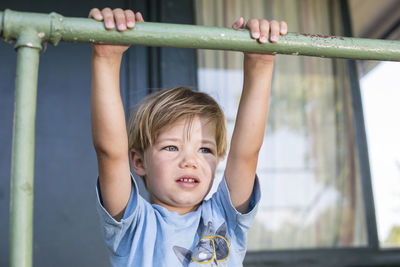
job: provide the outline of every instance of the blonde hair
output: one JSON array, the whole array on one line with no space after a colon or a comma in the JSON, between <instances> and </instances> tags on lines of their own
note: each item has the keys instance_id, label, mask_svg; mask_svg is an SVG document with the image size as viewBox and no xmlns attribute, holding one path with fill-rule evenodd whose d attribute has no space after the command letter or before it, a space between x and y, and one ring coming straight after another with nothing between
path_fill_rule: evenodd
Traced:
<instances>
[{"instance_id":1,"label":"blonde hair","mask_svg":"<svg viewBox=\"0 0 400 267\"><path fill-rule=\"evenodd\" d=\"M226 126L224 113L216 101L210 96L204 93L192 90L187 87L178 87L154 93L146 97L136 108L130 118L128 126L128 133L129 151L134 150L139 153L143 154L146 149L154 144L159 134L163 128L172 124L183 118L187 118L191 119L196 116L199 116L207 119L215 124L216 132L217 157L222 158L225 156L227 147Z\"/></svg>"}]
</instances>

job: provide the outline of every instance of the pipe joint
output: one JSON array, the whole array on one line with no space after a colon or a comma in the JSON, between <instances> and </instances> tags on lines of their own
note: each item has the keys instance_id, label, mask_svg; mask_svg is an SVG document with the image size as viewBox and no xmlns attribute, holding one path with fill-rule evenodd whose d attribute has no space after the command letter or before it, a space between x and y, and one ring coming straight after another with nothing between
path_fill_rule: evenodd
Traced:
<instances>
[{"instance_id":1,"label":"pipe joint","mask_svg":"<svg viewBox=\"0 0 400 267\"><path fill-rule=\"evenodd\" d=\"M19 35L16 43L14 47L15 51L22 47L26 47L42 50L42 38L41 38L39 33L34 29L30 28L25 28Z\"/></svg>"},{"instance_id":2,"label":"pipe joint","mask_svg":"<svg viewBox=\"0 0 400 267\"><path fill-rule=\"evenodd\" d=\"M53 44L55 46L59 43L62 38L63 30L63 24L64 17L57 13L53 12L49 14L50 18L50 35L48 39L52 45Z\"/></svg>"},{"instance_id":3,"label":"pipe joint","mask_svg":"<svg viewBox=\"0 0 400 267\"><path fill-rule=\"evenodd\" d=\"M45 14L22 12L18 12L7 9L4 12L0 12L0 36L7 42L17 40L16 48L22 45L30 47L30 43L36 43L35 47L38 48L38 42L37 37L41 38L40 43L48 41L55 46L59 43L62 38L64 27L63 25L64 17L56 13ZM24 39L28 37L33 37L31 41ZM30 33L26 32L26 27L30 28ZM37 36L32 35L34 30ZM22 38L21 35L27 35Z\"/></svg>"}]
</instances>

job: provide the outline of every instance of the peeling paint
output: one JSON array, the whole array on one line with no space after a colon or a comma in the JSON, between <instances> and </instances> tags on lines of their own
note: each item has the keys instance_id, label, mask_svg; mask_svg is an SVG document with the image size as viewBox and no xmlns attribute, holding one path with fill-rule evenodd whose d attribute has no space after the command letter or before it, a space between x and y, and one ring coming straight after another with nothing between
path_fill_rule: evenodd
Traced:
<instances>
[{"instance_id":1,"label":"peeling paint","mask_svg":"<svg viewBox=\"0 0 400 267\"><path fill-rule=\"evenodd\" d=\"M19 187L21 190L27 194L32 195L33 193L33 188L31 184L27 182L26 182Z\"/></svg>"},{"instance_id":2,"label":"peeling paint","mask_svg":"<svg viewBox=\"0 0 400 267\"><path fill-rule=\"evenodd\" d=\"M334 40L332 39L337 39L344 40L344 38L342 37L326 35L318 34L311 34L303 33L300 35L307 37L316 38L329 39ZM297 34L296 36L298 36Z\"/></svg>"},{"instance_id":3,"label":"peeling paint","mask_svg":"<svg viewBox=\"0 0 400 267\"><path fill-rule=\"evenodd\" d=\"M27 43L26 46L29 47L33 47L33 44L31 43Z\"/></svg>"},{"instance_id":4,"label":"peeling paint","mask_svg":"<svg viewBox=\"0 0 400 267\"><path fill-rule=\"evenodd\" d=\"M39 32L38 34L39 38L44 38L45 37L45 33L43 32Z\"/></svg>"}]
</instances>

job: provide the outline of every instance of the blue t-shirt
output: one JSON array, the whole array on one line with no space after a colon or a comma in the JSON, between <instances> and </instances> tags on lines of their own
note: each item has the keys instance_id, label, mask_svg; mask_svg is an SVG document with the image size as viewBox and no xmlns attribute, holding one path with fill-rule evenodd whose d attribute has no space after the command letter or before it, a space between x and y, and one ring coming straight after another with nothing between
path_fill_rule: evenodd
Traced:
<instances>
[{"instance_id":1,"label":"blue t-shirt","mask_svg":"<svg viewBox=\"0 0 400 267\"><path fill-rule=\"evenodd\" d=\"M132 178L132 193L123 217L120 222L113 219L101 204L101 198L98 189L98 208L102 222L105 241L111 252L111 266L148 267L209 266L241 266L245 255L247 239L246 234L254 219L260 197L260 191L258 179L256 176L248 213L242 214L235 209L231 203L229 192L224 177L219 185L216 193L208 200L203 201L199 208L195 211L182 215L172 212L161 206L149 203L139 195L136 183Z\"/></svg>"}]
</instances>

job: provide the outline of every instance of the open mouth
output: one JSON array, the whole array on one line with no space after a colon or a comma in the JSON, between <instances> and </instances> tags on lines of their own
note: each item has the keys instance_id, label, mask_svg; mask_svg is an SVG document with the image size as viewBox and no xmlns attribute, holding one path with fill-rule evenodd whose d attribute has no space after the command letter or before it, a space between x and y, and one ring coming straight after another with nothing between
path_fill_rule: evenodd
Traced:
<instances>
[{"instance_id":1,"label":"open mouth","mask_svg":"<svg viewBox=\"0 0 400 267\"><path fill-rule=\"evenodd\" d=\"M182 178L177 181L183 182L196 183L198 182L194 179L192 178L191 178Z\"/></svg>"},{"instance_id":2,"label":"open mouth","mask_svg":"<svg viewBox=\"0 0 400 267\"><path fill-rule=\"evenodd\" d=\"M193 183L191 184L199 183L199 179L198 179L195 177L181 177L176 180L176 181L182 183Z\"/></svg>"}]
</instances>

